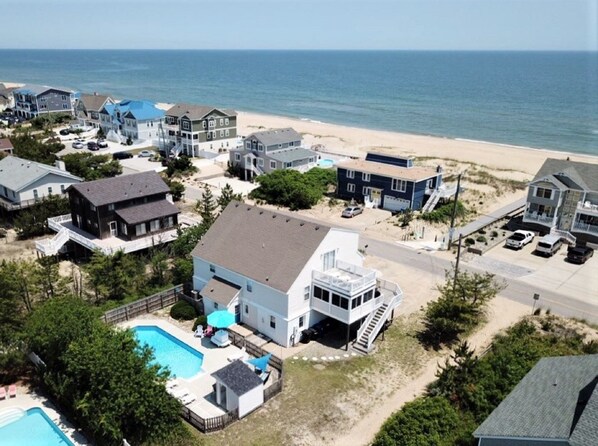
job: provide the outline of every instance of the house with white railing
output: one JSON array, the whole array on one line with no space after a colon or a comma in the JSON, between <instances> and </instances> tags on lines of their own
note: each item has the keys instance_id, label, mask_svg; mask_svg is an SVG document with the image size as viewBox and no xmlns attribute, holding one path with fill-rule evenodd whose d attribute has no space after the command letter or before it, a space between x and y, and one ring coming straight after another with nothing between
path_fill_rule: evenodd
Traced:
<instances>
[{"instance_id":1,"label":"house with white railing","mask_svg":"<svg viewBox=\"0 0 598 446\"><path fill-rule=\"evenodd\" d=\"M598 243L598 165L594 164L549 158L545 162L529 185L526 206L522 221L528 227L541 233L551 233L559 235L566 241L574 245L578 241L583 242Z\"/></svg>"},{"instance_id":2,"label":"house with white railing","mask_svg":"<svg viewBox=\"0 0 598 446\"><path fill-rule=\"evenodd\" d=\"M287 347L299 342L303 332L326 318L333 319L346 329L347 343L354 338L354 347L367 352L372 348L374 340L402 300L403 294L398 284L380 278L378 272L363 266L363 257L358 248L359 233L345 229L335 228L238 202L231 202L192 252L194 265L193 288L203 300L206 315L216 310L226 310L235 315L238 322L248 325L279 344Z\"/></svg>"}]
</instances>

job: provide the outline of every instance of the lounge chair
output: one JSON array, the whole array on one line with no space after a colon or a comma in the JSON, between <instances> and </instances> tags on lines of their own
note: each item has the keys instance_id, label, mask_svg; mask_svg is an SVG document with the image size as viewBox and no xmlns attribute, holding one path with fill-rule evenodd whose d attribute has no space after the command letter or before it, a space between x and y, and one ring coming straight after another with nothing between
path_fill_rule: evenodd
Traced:
<instances>
[{"instance_id":1,"label":"lounge chair","mask_svg":"<svg viewBox=\"0 0 598 446\"><path fill-rule=\"evenodd\" d=\"M14 384L13 384L9 386L9 388L8 392L9 398L12 397L16 397L17 395L17 386Z\"/></svg>"},{"instance_id":2,"label":"lounge chair","mask_svg":"<svg viewBox=\"0 0 598 446\"><path fill-rule=\"evenodd\" d=\"M165 384L167 390L172 390L179 385L178 384L176 380L177 379L169 379L168 381L167 379L166 386Z\"/></svg>"},{"instance_id":3,"label":"lounge chair","mask_svg":"<svg viewBox=\"0 0 598 446\"><path fill-rule=\"evenodd\" d=\"M228 362L233 362L236 360L240 360L244 361L248 359L250 357L249 356L246 351L245 347L242 347L240 351L237 351L227 357Z\"/></svg>"},{"instance_id":4,"label":"lounge chair","mask_svg":"<svg viewBox=\"0 0 598 446\"><path fill-rule=\"evenodd\" d=\"M184 405L188 405L192 403L197 399L196 396L190 393L189 394L182 396L184 397L178 398L180 402Z\"/></svg>"},{"instance_id":5,"label":"lounge chair","mask_svg":"<svg viewBox=\"0 0 598 446\"><path fill-rule=\"evenodd\" d=\"M6 391L5 387L1 386L3 387L0 387L0 400L3 399L5 399L7 394Z\"/></svg>"},{"instance_id":6,"label":"lounge chair","mask_svg":"<svg viewBox=\"0 0 598 446\"><path fill-rule=\"evenodd\" d=\"M196 337L203 338L205 334L204 333L203 327L202 325L198 325L194 333L194 337Z\"/></svg>"},{"instance_id":7,"label":"lounge chair","mask_svg":"<svg viewBox=\"0 0 598 446\"><path fill-rule=\"evenodd\" d=\"M203 333L205 337L211 337L214 333L213 327L209 325L208 325L206 329Z\"/></svg>"},{"instance_id":8,"label":"lounge chair","mask_svg":"<svg viewBox=\"0 0 598 446\"><path fill-rule=\"evenodd\" d=\"M259 376L263 383L265 384L269 377L271 373L271 371L265 371L267 372L262 372Z\"/></svg>"}]
</instances>

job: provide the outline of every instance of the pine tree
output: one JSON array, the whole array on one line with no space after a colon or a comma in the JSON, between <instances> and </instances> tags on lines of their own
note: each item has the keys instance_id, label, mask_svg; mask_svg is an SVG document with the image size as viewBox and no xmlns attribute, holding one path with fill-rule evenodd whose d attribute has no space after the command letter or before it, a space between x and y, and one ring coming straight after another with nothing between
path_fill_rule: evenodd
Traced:
<instances>
[{"instance_id":1,"label":"pine tree","mask_svg":"<svg viewBox=\"0 0 598 446\"><path fill-rule=\"evenodd\" d=\"M234 191L230 185L230 184L226 183L225 187L222 189L221 194L217 201L219 208L220 206L221 213L231 201L243 201L242 194L238 193L234 193Z\"/></svg>"},{"instance_id":2,"label":"pine tree","mask_svg":"<svg viewBox=\"0 0 598 446\"><path fill-rule=\"evenodd\" d=\"M207 184L204 187L202 198L198 201L196 206L196 210L202 218L202 224L206 229L210 227L214 222L216 218L215 211L216 213L217 205L211 190Z\"/></svg>"}]
</instances>

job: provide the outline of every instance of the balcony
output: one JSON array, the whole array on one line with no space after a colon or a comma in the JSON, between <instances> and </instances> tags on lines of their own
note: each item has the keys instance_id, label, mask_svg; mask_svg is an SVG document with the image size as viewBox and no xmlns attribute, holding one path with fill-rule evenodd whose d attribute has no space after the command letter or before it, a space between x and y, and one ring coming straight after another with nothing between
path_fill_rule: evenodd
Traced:
<instances>
[{"instance_id":1,"label":"balcony","mask_svg":"<svg viewBox=\"0 0 598 446\"><path fill-rule=\"evenodd\" d=\"M547 226L552 227L555 222L555 216L548 216L544 214L539 214L535 212L526 212L523 217L524 222L534 223L538 223Z\"/></svg>"},{"instance_id":2,"label":"balcony","mask_svg":"<svg viewBox=\"0 0 598 446\"><path fill-rule=\"evenodd\" d=\"M135 240L127 240L118 236L101 239L75 226L72 222L70 213L62 216L54 217L48 219L48 227L56 232L68 235L68 239L90 250L99 250L105 254L111 254L117 251L121 250L127 253L133 252L149 248L156 245L172 241L177 238L177 227L162 231L149 234L145 237L139 238ZM36 248L41 254L48 255L53 255L57 249L56 240L52 239L43 239L36 242ZM180 214L178 215L178 226L183 227L192 226L200 222Z\"/></svg>"},{"instance_id":3,"label":"balcony","mask_svg":"<svg viewBox=\"0 0 598 446\"><path fill-rule=\"evenodd\" d=\"M578 202L577 205L577 212L580 213L588 215L597 216L598 216L598 205L592 203L588 201L584 202Z\"/></svg>"},{"instance_id":4,"label":"balcony","mask_svg":"<svg viewBox=\"0 0 598 446\"><path fill-rule=\"evenodd\" d=\"M376 272L372 270L338 260L336 263L336 267L329 269L324 272L320 271L313 271L312 275L312 279L314 283L332 291L348 296L353 296L365 290L374 286L376 282Z\"/></svg>"},{"instance_id":5,"label":"balcony","mask_svg":"<svg viewBox=\"0 0 598 446\"><path fill-rule=\"evenodd\" d=\"M598 235L598 225L589 224L582 222L578 221L574 223L572 231L577 232L582 232L595 235Z\"/></svg>"}]
</instances>

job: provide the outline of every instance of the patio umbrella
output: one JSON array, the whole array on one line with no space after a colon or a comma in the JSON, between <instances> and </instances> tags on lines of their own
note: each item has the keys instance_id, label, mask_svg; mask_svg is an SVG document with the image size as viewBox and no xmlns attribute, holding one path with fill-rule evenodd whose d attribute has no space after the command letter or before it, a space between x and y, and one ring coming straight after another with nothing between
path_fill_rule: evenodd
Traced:
<instances>
[{"instance_id":1,"label":"patio umbrella","mask_svg":"<svg viewBox=\"0 0 598 446\"><path fill-rule=\"evenodd\" d=\"M268 354L259 358L252 359L245 361L248 363L252 365L256 368L264 372L267 370L269 360L272 355L271 353Z\"/></svg>"},{"instance_id":2,"label":"patio umbrella","mask_svg":"<svg viewBox=\"0 0 598 446\"><path fill-rule=\"evenodd\" d=\"M226 328L235 323L235 315L225 310L219 310L213 312L209 314L207 320L208 324L216 328Z\"/></svg>"}]
</instances>

